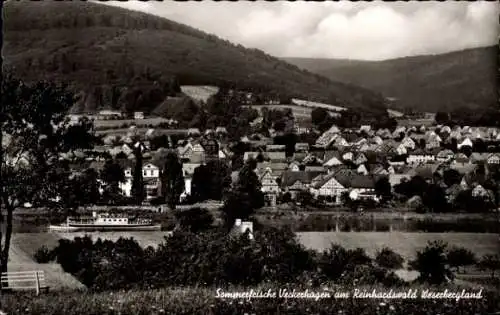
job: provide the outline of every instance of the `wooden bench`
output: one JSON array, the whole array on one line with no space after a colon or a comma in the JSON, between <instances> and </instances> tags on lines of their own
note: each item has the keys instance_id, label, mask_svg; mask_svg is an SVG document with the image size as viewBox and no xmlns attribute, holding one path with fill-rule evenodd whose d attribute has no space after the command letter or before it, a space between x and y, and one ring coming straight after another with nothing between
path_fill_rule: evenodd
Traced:
<instances>
[{"instance_id":1,"label":"wooden bench","mask_svg":"<svg viewBox=\"0 0 500 315\"><path fill-rule=\"evenodd\" d=\"M2 286L2 289L9 290L27 290L34 289L38 296L42 291L47 293L49 288L46 284L45 280L44 271L22 271L20 272L9 272L3 273L2 272L0 282L1 280L2 284L7 283L6 287Z\"/></svg>"}]
</instances>

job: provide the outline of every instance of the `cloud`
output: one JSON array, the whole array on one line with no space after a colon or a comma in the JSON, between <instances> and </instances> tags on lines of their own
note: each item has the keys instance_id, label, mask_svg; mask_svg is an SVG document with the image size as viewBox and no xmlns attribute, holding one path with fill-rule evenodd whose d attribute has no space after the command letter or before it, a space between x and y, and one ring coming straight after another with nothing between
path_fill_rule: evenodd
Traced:
<instances>
[{"instance_id":1,"label":"cloud","mask_svg":"<svg viewBox=\"0 0 500 315\"><path fill-rule=\"evenodd\" d=\"M411 55L442 53L455 50L496 44L500 31L498 21L500 11L498 3L482 1L474 2L404 2L387 3L379 1L354 3L346 1L334 2L215 2L211 1L193 2L150 2L131 1L112 4L157 15L183 23L251 48L258 48L277 56L339 58L377 60L394 58Z\"/></svg>"}]
</instances>

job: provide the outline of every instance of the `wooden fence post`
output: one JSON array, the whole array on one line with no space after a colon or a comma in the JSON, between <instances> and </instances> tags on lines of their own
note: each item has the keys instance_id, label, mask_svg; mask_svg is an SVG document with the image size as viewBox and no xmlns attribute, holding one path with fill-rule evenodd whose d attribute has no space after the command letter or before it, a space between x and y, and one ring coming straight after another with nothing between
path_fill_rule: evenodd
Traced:
<instances>
[{"instance_id":1,"label":"wooden fence post","mask_svg":"<svg viewBox=\"0 0 500 315\"><path fill-rule=\"evenodd\" d=\"M36 295L38 296L40 293L40 283L38 271L35 271L36 287Z\"/></svg>"}]
</instances>

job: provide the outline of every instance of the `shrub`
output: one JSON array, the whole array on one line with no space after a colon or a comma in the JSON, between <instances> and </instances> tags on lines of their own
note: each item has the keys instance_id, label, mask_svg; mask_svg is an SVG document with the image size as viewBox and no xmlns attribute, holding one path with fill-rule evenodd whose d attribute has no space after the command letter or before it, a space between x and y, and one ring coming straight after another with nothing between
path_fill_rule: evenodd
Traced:
<instances>
[{"instance_id":1,"label":"shrub","mask_svg":"<svg viewBox=\"0 0 500 315\"><path fill-rule=\"evenodd\" d=\"M460 272L459 268L462 266L468 266L472 265L476 263L476 259L475 255L471 251L464 248L461 248L455 247L451 249L450 249L447 254L447 260L450 266L456 268L457 272Z\"/></svg>"},{"instance_id":2,"label":"shrub","mask_svg":"<svg viewBox=\"0 0 500 315\"><path fill-rule=\"evenodd\" d=\"M449 268L446 255L446 250L447 244L439 241L435 241L433 242L429 242L425 249L422 251L417 252L417 256L415 260L411 261L409 265L411 268L420 272L419 280L422 282L427 282L433 284L441 284L453 277L453 274Z\"/></svg>"},{"instance_id":3,"label":"shrub","mask_svg":"<svg viewBox=\"0 0 500 315\"><path fill-rule=\"evenodd\" d=\"M389 248L386 247L381 250L377 252L375 260L378 265L384 268L391 269L398 269L402 267L404 261L403 257L395 252Z\"/></svg>"},{"instance_id":4,"label":"shrub","mask_svg":"<svg viewBox=\"0 0 500 315\"><path fill-rule=\"evenodd\" d=\"M360 248L353 250L348 250L337 244L332 244L332 246L322 254L319 263L321 270L325 277L332 280L337 280L347 272L353 271L356 266L370 264L371 260L366 254L364 250Z\"/></svg>"},{"instance_id":5,"label":"shrub","mask_svg":"<svg viewBox=\"0 0 500 315\"><path fill-rule=\"evenodd\" d=\"M206 209L197 208L193 208L188 210L182 211L177 211L175 214L177 220L181 228L185 229L192 232L197 232L211 228L213 223L214 219L211 213Z\"/></svg>"},{"instance_id":6,"label":"shrub","mask_svg":"<svg viewBox=\"0 0 500 315\"><path fill-rule=\"evenodd\" d=\"M37 250L34 255L34 258L37 263L39 263L43 264L48 263L54 260L55 260L55 256L54 252L50 250L44 245Z\"/></svg>"},{"instance_id":7,"label":"shrub","mask_svg":"<svg viewBox=\"0 0 500 315\"><path fill-rule=\"evenodd\" d=\"M497 255L484 255L478 263L478 267L482 270L488 270L491 274L491 278L495 278L495 271L496 271L500 270L500 257Z\"/></svg>"}]
</instances>

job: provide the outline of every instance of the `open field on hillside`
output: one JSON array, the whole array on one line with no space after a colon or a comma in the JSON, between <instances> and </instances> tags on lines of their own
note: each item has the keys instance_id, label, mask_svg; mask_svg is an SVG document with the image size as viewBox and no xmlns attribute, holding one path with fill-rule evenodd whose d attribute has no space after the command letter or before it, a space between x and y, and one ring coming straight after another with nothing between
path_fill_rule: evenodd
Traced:
<instances>
[{"instance_id":1,"label":"open field on hillside","mask_svg":"<svg viewBox=\"0 0 500 315\"><path fill-rule=\"evenodd\" d=\"M212 86L203 86L187 85L183 85L185 86L181 86L181 91L188 96L196 100L200 100L204 102L206 102L210 96L215 95L218 91L218 87Z\"/></svg>"},{"instance_id":2,"label":"open field on hillside","mask_svg":"<svg viewBox=\"0 0 500 315\"><path fill-rule=\"evenodd\" d=\"M126 119L108 120L98 119L94 120L94 126L97 128L112 128L121 126L125 124L127 125L146 126L151 125L155 126L163 123L167 123L169 120L161 117L153 117L155 118L135 119Z\"/></svg>"},{"instance_id":3,"label":"open field on hillside","mask_svg":"<svg viewBox=\"0 0 500 315\"><path fill-rule=\"evenodd\" d=\"M261 112L263 108L278 110L291 109L293 114L295 118L302 119L310 119L311 117L311 112L313 109L297 105L289 104L281 104L279 105L245 105L245 107L247 107L258 110L260 112Z\"/></svg>"},{"instance_id":4,"label":"open field on hillside","mask_svg":"<svg viewBox=\"0 0 500 315\"><path fill-rule=\"evenodd\" d=\"M131 130L128 128L122 128L118 129L114 129L98 130L96 132L97 135L120 135L118 136L126 135ZM155 133L168 135L187 134L187 129L173 129L155 128ZM142 128L140 127L134 131L138 134L143 135L150 129L148 128Z\"/></svg>"},{"instance_id":5,"label":"open field on hillside","mask_svg":"<svg viewBox=\"0 0 500 315\"><path fill-rule=\"evenodd\" d=\"M428 118L430 119L398 119L398 124L399 126L403 126L410 127L415 126L417 127L424 126L428 127L434 125L435 121L433 117L432 119Z\"/></svg>"}]
</instances>

